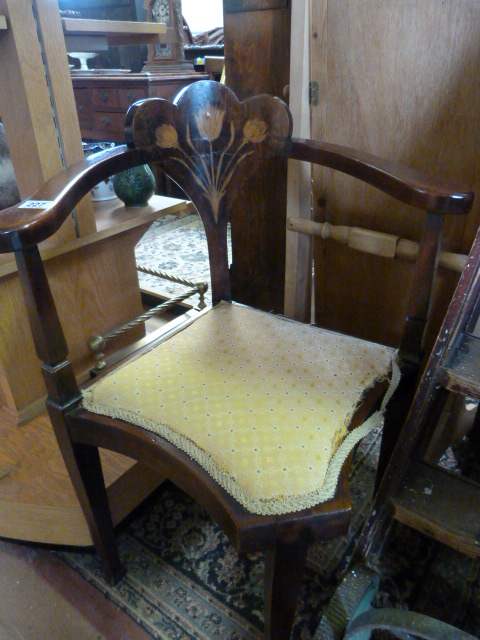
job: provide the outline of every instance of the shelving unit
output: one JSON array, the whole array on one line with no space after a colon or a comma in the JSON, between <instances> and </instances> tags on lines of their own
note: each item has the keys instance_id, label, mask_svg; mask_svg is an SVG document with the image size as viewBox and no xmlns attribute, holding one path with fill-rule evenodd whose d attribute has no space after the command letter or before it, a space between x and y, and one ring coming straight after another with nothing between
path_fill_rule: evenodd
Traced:
<instances>
[{"instance_id":1,"label":"shelving unit","mask_svg":"<svg viewBox=\"0 0 480 640\"><path fill-rule=\"evenodd\" d=\"M0 263L0 305L4 314L0 332L0 537L41 543L83 546L93 543L65 467L48 417L44 409L44 392L38 360L35 355L26 321L16 320L16 330L12 331L9 319L14 308L17 314L21 296L16 266L11 254L4 254ZM132 288L132 280L137 278L134 261L134 247L149 225L161 215L172 214L180 215L192 211L192 204L186 201L153 195L147 207L127 208L117 199L94 203L97 232L60 246L44 244L42 254L47 270L57 275L53 293L56 300L66 300L57 306L60 314L69 318L67 340L79 380L85 379L94 358L89 354L90 366L84 358L88 334L98 331L110 314L115 318L121 317L111 294L118 283L127 284L131 294L119 298L120 305L128 302L124 319L129 319L143 310L138 285ZM123 456L109 454L102 457L114 521L118 523L156 488L163 478ZM70 282L70 265L73 260L81 271L80 286L85 289L84 295L98 298L102 301L94 317L83 315L83 302ZM92 253L104 256L102 263L92 261ZM119 276L116 267L120 264L124 272ZM103 265L102 273L94 270Z\"/></svg>"},{"instance_id":2,"label":"shelving unit","mask_svg":"<svg viewBox=\"0 0 480 640\"><path fill-rule=\"evenodd\" d=\"M473 416L465 422L468 444L468 454L455 472L438 463L445 450L458 438L457 421L443 420L450 399L454 400L464 413L467 405L480 400L480 339L478 335L478 322L480 314L480 232L475 240L422 377L418 384L415 396L376 496L375 501L359 540L357 556L370 566L374 566L385 544L385 540L393 520L401 522L472 558L480 559L479 531L480 489L477 464L480 439L480 414L477 407Z\"/></svg>"},{"instance_id":3,"label":"shelving unit","mask_svg":"<svg viewBox=\"0 0 480 640\"><path fill-rule=\"evenodd\" d=\"M0 537L39 543L79 546L88 546L93 544L88 528L65 467L48 416L44 412L19 430L14 416L2 403L0 388ZM102 464L104 468L114 523L119 522L161 483L162 477L144 468L139 468L127 457L111 454L102 454Z\"/></svg>"},{"instance_id":4,"label":"shelving unit","mask_svg":"<svg viewBox=\"0 0 480 640\"><path fill-rule=\"evenodd\" d=\"M57 2L50 0L0 0L0 111L21 198L26 199L64 168L84 159L81 134L67 55L66 39L104 41L106 45L152 43L170 37L166 25L160 24L61 19ZM0 330L0 537L59 544L89 545L91 538L59 452L49 419L44 410L45 388L26 317L16 265L10 253L0 257L0 306L2 313ZM127 209L117 199L94 204L88 194L75 208L75 222L71 215L41 251L58 311L68 329L66 337L70 357L79 380L84 379L93 360L86 341L92 333L103 333L139 315L143 310L135 259L135 246L152 222L162 214L189 212L189 204L184 201L153 196L146 208ZM121 456L111 454L105 462L113 517L117 523L137 506L163 479ZM91 299L93 305L87 312L85 299ZM77 280L71 281L74 264Z\"/></svg>"},{"instance_id":5,"label":"shelving unit","mask_svg":"<svg viewBox=\"0 0 480 640\"><path fill-rule=\"evenodd\" d=\"M68 38L74 36L97 37L106 38L108 46L151 44L158 42L166 42L168 29L164 23L156 23L83 19L67 18L62 18L62 26L68 49Z\"/></svg>"},{"instance_id":6,"label":"shelving unit","mask_svg":"<svg viewBox=\"0 0 480 640\"><path fill-rule=\"evenodd\" d=\"M181 215L191 211L191 204L186 201L154 195L146 208L127 208L117 199L95 203L94 211L97 227L95 232L62 244L45 243L41 251L47 272L53 275L53 295L57 302L58 310L68 329L66 337L73 365L80 380L85 379L94 359L87 345L88 337L93 333L104 332L139 315L143 311L134 254L136 244L154 220L162 215L171 214ZM20 303L21 291L16 265L11 254L5 254L0 265L0 304L3 320L0 329L0 367L3 371L0 383L12 411L16 411L18 421L21 425L36 415L44 408L45 389L24 309ZM97 300L95 314L87 313L84 302L85 296ZM81 274L79 283L72 283L69 275L73 261Z\"/></svg>"}]
</instances>

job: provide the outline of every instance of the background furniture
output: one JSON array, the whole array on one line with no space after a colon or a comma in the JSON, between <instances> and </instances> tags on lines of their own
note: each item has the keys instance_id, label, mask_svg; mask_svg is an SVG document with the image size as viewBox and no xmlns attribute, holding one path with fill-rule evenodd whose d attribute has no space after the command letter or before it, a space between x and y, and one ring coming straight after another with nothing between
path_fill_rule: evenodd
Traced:
<instances>
[{"instance_id":1,"label":"background furniture","mask_svg":"<svg viewBox=\"0 0 480 640\"><path fill-rule=\"evenodd\" d=\"M125 115L127 110L133 102L150 97L159 97L172 100L182 88L195 81L207 79L209 74L194 73L188 74L170 74L128 74L116 76L76 77L72 78L75 99L82 138L92 140L112 141L120 143L124 142L124 131Z\"/></svg>"},{"instance_id":2,"label":"background furniture","mask_svg":"<svg viewBox=\"0 0 480 640\"><path fill-rule=\"evenodd\" d=\"M262 218L255 221L244 221L232 226L232 243L235 247L232 268L232 288L237 299L264 309L283 310L285 274L285 226L287 169L284 164L273 159L266 163L258 174L250 178L253 196L246 192L239 197L235 206L236 214L260 206L264 212ZM291 3L286 0L224 1L224 47L226 83L241 100L266 92L285 100L285 89L289 83L291 28Z\"/></svg>"},{"instance_id":3,"label":"background furniture","mask_svg":"<svg viewBox=\"0 0 480 640\"><path fill-rule=\"evenodd\" d=\"M146 17L147 21L155 23L166 23L168 27L171 36L166 43L157 43L149 46L148 54L148 58L142 70L157 73L170 72L178 73L185 72L190 72L194 69L191 61L186 61L183 47L184 43L183 20L180 0L143 0L143 7L146 11Z\"/></svg>"},{"instance_id":4,"label":"background furniture","mask_svg":"<svg viewBox=\"0 0 480 640\"><path fill-rule=\"evenodd\" d=\"M311 19L305 26L310 59L307 86L301 94L312 124L311 137L354 147L454 179L464 180L475 188L478 180L479 136L477 63L480 53L478 37L480 7L474 0L452 0L442 4L420 0L406 4L393 0L378 5L374 0L309 2ZM409 264L381 266L377 258L359 256L349 288L340 287L337 278L347 260L343 250L327 240L314 239L315 262L325 277L316 278L315 303L317 319L328 321L333 328L359 330L365 335L394 344L399 338L405 301L390 289L389 282L400 274L406 284L411 276ZM284 99L284 89L295 77L289 76L290 60L301 48L291 35L291 3L267 0L224 2L226 83L242 98L265 91ZM233 279L238 284L237 293L247 301L263 307L262 279L283 283L285 239L283 235L286 178L271 169L258 176L256 197L265 205L265 220L232 228L232 242L236 250ZM403 204L395 208L381 194L373 204L368 189L354 187L349 178L334 177L327 171L316 169L313 178L313 220L341 225L361 226L375 220L385 232L418 242L423 216L418 214L414 224L406 225ZM450 222L444 231L445 249L467 255L480 222L477 202L467 221ZM435 294L428 346L432 346L458 277L442 270ZM276 299L265 301L265 308L283 309L283 293L280 285L273 287ZM362 300L376 295L376 304L369 308L362 327L355 325L364 310ZM308 83L318 83L317 99L309 105ZM347 189L352 196L346 208L338 203ZM324 260L334 265L332 273L323 269ZM239 209L248 210L252 203L238 202ZM336 252L336 261L330 262L330 252ZM385 122L384 130L379 131L378 122Z\"/></svg>"},{"instance_id":5,"label":"background furniture","mask_svg":"<svg viewBox=\"0 0 480 640\"><path fill-rule=\"evenodd\" d=\"M42 183L63 168L83 159L84 155L65 43L66 36L111 38L115 42L138 42L145 38L149 41L159 38L158 33L166 28L161 25L126 23L122 31L122 22L100 23L88 20L61 19L57 3L46 0L1 0L0 13L6 17L7 29L0 32L0 53L4 62L0 71L0 110L20 196L25 199ZM101 258L93 269L97 275L97 283L103 279L106 293L104 299L98 299L97 318L104 318L104 327L98 327L102 333L139 314L142 309L133 248L147 226L141 216L131 213L132 222L128 229L117 226L115 218L109 218L112 227L108 233L97 228L97 214L88 195L76 207L61 230L50 239L44 249L50 251L59 274L69 269L72 261L79 260L98 242L106 243L112 251L109 264L114 267L106 268ZM30 385L26 385L29 357L17 357L27 352L32 343L25 326L16 327L10 312L17 308L18 282L12 256L3 257L0 285L0 299L6 312L2 327L1 360L3 392L22 422L32 416L43 406L45 391L41 376L30 375ZM87 370L90 354L87 344L83 342L83 330L79 328L75 334L73 352L81 370ZM111 280L116 278L117 265L122 265L121 272L130 274L120 295L107 311ZM111 103L118 101L117 89L107 89ZM60 274L58 282L71 289L66 277ZM73 307L68 303L66 313ZM76 305L83 305L80 298ZM128 100L120 93L120 99Z\"/></svg>"},{"instance_id":6,"label":"background furniture","mask_svg":"<svg viewBox=\"0 0 480 640\"><path fill-rule=\"evenodd\" d=\"M79 12L82 19L128 21L138 21L143 22L147 19L142 6L143 0L119 0L113 3L109 0L58 0L59 9ZM116 69L121 68L130 69L135 73L141 72L144 63L148 55L148 46L145 42L140 44L108 48L108 50L101 51L91 64L100 68L111 68Z\"/></svg>"},{"instance_id":7,"label":"background furniture","mask_svg":"<svg viewBox=\"0 0 480 640\"><path fill-rule=\"evenodd\" d=\"M177 107L162 101L147 101L130 110L126 127L132 149L118 148L106 152L49 182L34 195L37 201L51 201L41 210L32 208L25 229L15 227L16 208L3 213L0 225L0 250L5 251L18 246L16 254L38 355L42 361L49 392L47 404L60 446L109 580L118 580L122 572L116 548L97 446L133 456L140 464L164 473L203 505L222 525L239 552L266 551L265 603L265 636L279 640L290 636L309 541L343 535L348 529L350 502L348 494L348 464L344 464L326 501L298 509L278 511L250 510L231 494L228 483L216 482L210 473L176 445L154 432L118 418L109 418L102 409L85 409L67 352L67 347L36 244L67 218L69 210L91 185L117 170L151 161L160 165L168 175L180 183L196 205L206 229L212 277L212 298L214 303L231 300L227 242L227 222L230 218L230 205L245 188L235 171L248 158L248 168L253 174L262 158L276 153L280 158L314 162L349 174L409 204L428 210L411 296L414 319L413 336L425 321L420 312L427 310L444 214L466 214L472 205L472 194L453 184L447 184L338 146L290 138L291 119L286 106L267 96L239 105L231 92L218 82L192 84L184 93ZM351 428L360 426L378 404L386 385L381 382L370 387L358 409L352 411ZM401 357L408 363L416 361L422 345L412 338L412 321L406 321ZM173 394L175 406L188 397L189 382L182 379L184 388ZM211 425L207 414L200 424L215 435L215 424ZM337 388L336 369L324 390ZM287 321L265 314L269 322L290 326ZM137 392L141 393L141 359L134 360L139 368ZM297 362L292 366L300 381L305 374ZM225 416L230 411L231 401L227 392L224 399ZM299 325L291 325L288 333L300 332ZM273 445L270 438L264 442L268 452ZM204 357L217 353L218 343ZM373 348L361 342L359 351ZM190 325L178 334L188 336ZM348 349L343 358L355 357ZM281 366L280 353L274 364ZM266 380L266 396L271 391ZM347 368L347 381L353 369ZM99 378L100 385L109 378ZM133 412L142 416L142 409Z\"/></svg>"},{"instance_id":8,"label":"background furniture","mask_svg":"<svg viewBox=\"0 0 480 640\"><path fill-rule=\"evenodd\" d=\"M415 395L413 403L379 489L371 514L366 523L358 546L357 557L366 559L371 552L373 558L383 547L386 535L394 519L418 530L474 558L480 558L478 542L478 514L480 510L480 493L478 469L479 425L480 415L475 405L480 399L480 355L477 325L480 314L479 294L480 290L480 231L477 236ZM461 474L457 475L438 464L448 447L454 443L461 450L460 440L464 434L470 441L464 447L469 453L458 462ZM468 428L465 433L455 431L457 420L453 424L446 419L449 397L458 400L463 413L467 414L466 404L471 404L470 413L464 421Z\"/></svg>"},{"instance_id":9,"label":"background furniture","mask_svg":"<svg viewBox=\"0 0 480 640\"><path fill-rule=\"evenodd\" d=\"M20 283L13 255L6 253L0 261L0 305L2 312L0 335L0 380L2 411L1 433L5 448L1 459L3 478L0 502L2 534L15 538L48 542L57 535L67 544L84 544L91 540L77 500L68 484L65 468L56 447L49 421L38 418L37 429L30 423L23 431L14 425L32 420L44 410L46 391L41 371L31 365L33 339L26 322L18 321L27 314L20 295ZM68 22L62 22L57 2L49 0L0 0L0 112L21 198L26 199L42 184L64 168L85 161L65 43ZM102 203L96 208L87 194L75 207L64 225L41 248L49 271L53 278L61 315L69 326L67 338L77 374L84 378L93 361L86 339L95 331L104 332L139 314L143 310L133 248L150 223L165 209L182 210L186 202L155 200L145 209L131 211ZM142 483L143 489L131 491L131 479L143 474L131 461L119 456L111 456L109 484L120 479L119 490L125 498L123 516L132 509L161 481L156 477ZM139 24L125 38L157 38L162 25L149 25L147 37ZM97 27L78 20L70 34L79 29L85 35L98 37ZM118 23L109 26L115 40L121 36ZM77 264L79 277L74 282L70 275ZM85 300L95 303L87 315Z\"/></svg>"},{"instance_id":10,"label":"background furniture","mask_svg":"<svg viewBox=\"0 0 480 640\"><path fill-rule=\"evenodd\" d=\"M409 412L390 459L354 552L351 564L329 605L315 635L315 640L331 640L341 638L363 637L366 628L392 628L424 638L454 638L470 640L474 637L454 629L444 628L438 622L411 612L378 609L365 612L376 593L380 578L377 567L382 566L381 556L388 545L389 535L396 521L402 523L474 559L480 558L478 539L478 515L480 511L480 490L478 464L480 414L477 407L480 396L480 356L478 328L480 313L480 230L474 242L426 367L420 380Z\"/></svg>"}]
</instances>

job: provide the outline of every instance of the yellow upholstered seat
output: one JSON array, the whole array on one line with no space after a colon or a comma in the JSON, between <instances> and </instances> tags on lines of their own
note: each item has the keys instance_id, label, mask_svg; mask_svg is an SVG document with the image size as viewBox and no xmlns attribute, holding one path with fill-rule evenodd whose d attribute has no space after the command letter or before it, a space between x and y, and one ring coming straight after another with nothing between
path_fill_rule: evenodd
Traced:
<instances>
[{"instance_id":1,"label":"yellow upholstered seat","mask_svg":"<svg viewBox=\"0 0 480 640\"><path fill-rule=\"evenodd\" d=\"M390 348L284 319L240 305L221 303L176 334L94 384L83 394L83 406L90 411L126 420L161 435L191 456L246 508L253 513L276 514L301 510L333 497L341 466L354 445L378 422L379 413L349 434L348 424L363 395L376 381L389 377L395 367L395 352Z\"/></svg>"}]
</instances>

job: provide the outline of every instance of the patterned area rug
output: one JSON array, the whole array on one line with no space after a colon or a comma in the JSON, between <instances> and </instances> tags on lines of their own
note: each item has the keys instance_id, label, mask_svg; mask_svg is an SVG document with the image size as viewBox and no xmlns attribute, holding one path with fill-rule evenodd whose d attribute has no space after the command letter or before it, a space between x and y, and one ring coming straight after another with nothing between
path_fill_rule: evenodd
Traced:
<instances>
[{"instance_id":1,"label":"patterned area rug","mask_svg":"<svg viewBox=\"0 0 480 640\"><path fill-rule=\"evenodd\" d=\"M59 553L60 557L154 638L164 639L249 640L262 638L263 628L263 557L260 553L239 558L218 526L182 492L169 483L165 483L118 536L120 553L129 573L114 587L105 584L96 554L90 553ZM480 569L478 563L427 539L412 530L398 525L382 561L383 580L375 605L400 607L427 613L476 635L480 632ZM358 446L353 459L351 483L354 508L351 528L348 537L325 544L316 544L310 549L302 596L292 637L297 640L313 639L323 609L329 601L349 560L361 525L369 508L378 451L379 435L373 433Z\"/></svg>"},{"instance_id":2,"label":"patterned area rug","mask_svg":"<svg viewBox=\"0 0 480 640\"><path fill-rule=\"evenodd\" d=\"M140 241L135 250L137 264L151 269L164 271L175 276L187 279L193 282L207 282L210 288L210 278L206 237L203 225L198 214L194 213L180 217L171 215L160 218L153 224ZM168 298L185 292L185 286L173 283L151 275L139 273L140 288L145 291L152 292L163 298ZM191 304L195 306L198 302L198 295L191 298ZM210 290L205 296L207 304L211 303ZM231 244L229 235L229 249L231 257Z\"/></svg>"}]
</instances>

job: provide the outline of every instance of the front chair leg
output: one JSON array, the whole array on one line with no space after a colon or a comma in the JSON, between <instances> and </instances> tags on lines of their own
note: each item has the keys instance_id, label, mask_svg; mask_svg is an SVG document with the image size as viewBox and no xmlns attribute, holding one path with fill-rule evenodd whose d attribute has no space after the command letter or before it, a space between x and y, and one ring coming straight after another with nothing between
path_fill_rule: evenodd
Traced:
<instances>
[{"instance_id":1,"label":"front chair leg","mask_svg":"<svg viewBox=\"0 0 480 640\"><path fill-rule=\"evenodd\" d=\"M121 563L115 538L111 516L98 447L80 444L73 444L73 451L88 499L88 505L86 515L90 525L90 529L96 550L101 560L105 579L112 585L122 578L125 573L125 569Z\"/></svg>"},{"instance_id":2,"label":"front chair leg","mask_svg":"<svg viewBox=\"0 0 480 640\"><path fill-rule=\"evenodd\" d=\"M114 584L124 575L125 571L120 561L116 543L108 500L98 448L93 446L73 443L69 435L62 410L52 402L47 399L47 407L60 450L72 483L89 528L96 550L101 559L105 578L110 584Z\"/></svg>"},{"instance_id":3,"label":"front chair leg","mask_svg":"<svg viewBox=\"0 0 480 640\"><path fill-rule=\"evenodd\" d=\"M286 542L277 540L273 548L267 550L265 557L265 636L265 640L289 640L290 638L302 582L308 547L308 543L304 541Z\"/></svg>"}]
</instances>

